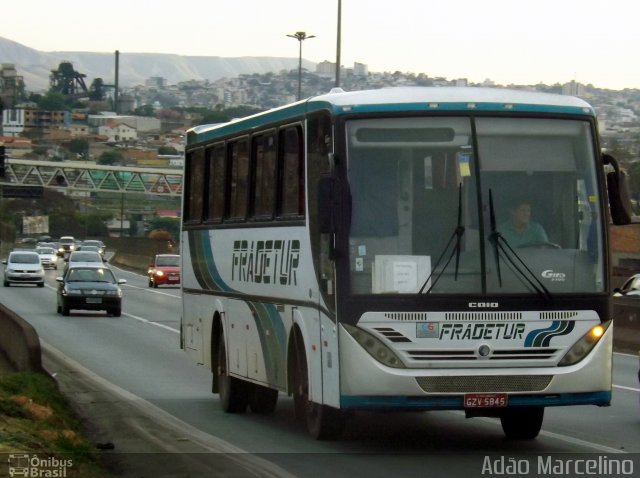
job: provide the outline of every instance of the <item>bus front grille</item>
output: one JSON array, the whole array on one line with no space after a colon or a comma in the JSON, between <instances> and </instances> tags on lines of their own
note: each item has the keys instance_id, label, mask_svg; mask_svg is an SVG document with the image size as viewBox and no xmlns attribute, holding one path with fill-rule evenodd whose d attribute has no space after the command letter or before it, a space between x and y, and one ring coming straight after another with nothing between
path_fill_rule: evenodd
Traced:
<instances>
[{"instance_id":1,"label":"bus front grille","mask_svg":"<svg viewBox=\"0 0 640 478\"><path fill-rule=\"evenodd\" d=\"M554 376L550 375L498 376L488 375L478 376L450 376L428 377L415 377L418 384L426 393L482 393L542 391L548 386Z\"/></svg>"},{"instance_id":2,"label":"bus front grille","mask_svg":"<svg viewBox=\"0 0 640 478\"><path fill-rule=\"evenodd\" d=\"M492 351L490 356L486 357L479 357L474 350L407 350L406 353L409 359L413 361L423 361L464 360L515 360L519 361L536 360L536 361L553 359L559 349L551 348L524 348L522 349L514 349L496 350Z\"/></svg>"}]
</instances>

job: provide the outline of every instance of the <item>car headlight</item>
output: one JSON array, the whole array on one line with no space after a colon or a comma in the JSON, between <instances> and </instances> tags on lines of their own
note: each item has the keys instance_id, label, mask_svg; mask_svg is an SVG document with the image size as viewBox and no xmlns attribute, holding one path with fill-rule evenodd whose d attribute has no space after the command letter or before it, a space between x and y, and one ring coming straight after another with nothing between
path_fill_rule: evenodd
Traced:
<instances>
[{"instance_id":1,"label":"car headlight","mask_svg":"<svg viewBox=\"0 0 640 478\"><path fill-rule=\"evenodd\" d=\"M382 342L376 337L369 333L357 327L346 324L342 324L346 331L374 358L378 361L387 366L395 368L405 368L404 364L400 360L391 349Z\"/></svg>"},{"instance_id":2,"label":"car headlight","mask_svg":"<svg viewBox=\"0 0 640 478\"><path fill-rule=\"evenodd\" d=\"M155 271L155 275L159 277L160 277L164 276L164 272L160 270L156 270L158 271Z\"/></svg>"},{"instance_id":3,"label":"car headlight","mask_svg":"<svg viewBox=\"0 0 640 478\"><path fill-rule=\"evenodd\" d=\"M560 361L557 365L561 366L566 366L575 364L585 358L604 334L610 325L612 321L610 320L604 323L594 326L579 340L573 345Z\"/></svg>"},{"instance_id":4,"label":"car headlight","mask_svg":"<svg viewBox=\"0 0 640 478\"><path fill-rule=\"evenodd\" d=\"M81 295L82 293L82 291L81 290L73 289L69 289L65 288L63 291L63 295Z\"/></svg>"}]
</instances>

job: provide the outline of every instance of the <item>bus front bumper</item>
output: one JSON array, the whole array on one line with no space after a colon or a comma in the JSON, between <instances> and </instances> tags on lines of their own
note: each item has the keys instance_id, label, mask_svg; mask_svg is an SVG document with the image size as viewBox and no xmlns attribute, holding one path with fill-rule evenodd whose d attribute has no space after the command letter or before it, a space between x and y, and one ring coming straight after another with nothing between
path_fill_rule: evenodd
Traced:
<instances>
[{"instance_id":1,"label":"bus front bumper","mask_svg":"<svg viewBox=\"0 0 640 478\"><path fill-rule=\"evenodd\" d=\"M465 394L488 393L506 394L507 406L512 407L586 405L609 406L611 399L613 327L609 327L605 334L586 357L576 364L564 367L472 368L394 368L388 367L375 360L346 332L340 327L340 407L345 409L364 410L465 410Z\"/></svg>"}]
</instances>

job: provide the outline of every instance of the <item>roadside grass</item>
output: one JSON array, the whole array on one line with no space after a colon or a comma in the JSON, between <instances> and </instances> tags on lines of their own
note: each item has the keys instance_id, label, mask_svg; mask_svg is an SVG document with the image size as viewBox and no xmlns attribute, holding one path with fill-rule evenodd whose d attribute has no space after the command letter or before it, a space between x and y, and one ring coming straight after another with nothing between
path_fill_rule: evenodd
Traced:
<instances>
[{"instance_id":1,"label":"roadside grass","mask_svg":"<svg viewBox=\"0 0 640 478\"><path fill-rule=\"evenodd\" d=\"M83 434L82 425L66 398L60 392L55 381L42 373L18 373L0 374L0 455L2 460L18 454L34 456L39 460L55 459L52 471L56 468L56 464L64 463L65 476L71 477L106 478L112 476L100 462L100 455ZM42 465L46 468L52 465Z\"/></svg>"}]
</instances>

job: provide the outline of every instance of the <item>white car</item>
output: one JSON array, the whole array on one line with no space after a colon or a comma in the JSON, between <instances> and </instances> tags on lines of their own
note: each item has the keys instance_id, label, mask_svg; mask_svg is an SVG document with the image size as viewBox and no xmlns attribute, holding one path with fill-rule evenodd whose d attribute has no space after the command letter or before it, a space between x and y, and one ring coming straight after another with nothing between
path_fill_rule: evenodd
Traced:
<instances>
[{"instance_id":1,"label":"white car","mask_svg":"<svg viewBox=\"0 0 640 478\"><path fill-rule=\"evenodd\" d=\"M4 279L3 284L6 288L12 284L35 284L39 287L44 287L44 270L38 253L34 251L12 251L9 255L8 259L1 261L5 264L4 271Z\"/></svg>"},{"instance_id":2,"label":"white car","mask_svg":"<svg viewBox=\"0 0 640 478\"><path fill-rule=\"evenodd\" d=\"M614 297L631 297L640 298L640 274L635 274L626 280L624 284L619 288L614 289Z\"/></svg>"},{"instance_id":3,"label":"white car","mask_svg":"<svg viewBox=\"0 0 640 478\"><path fill-rule=\"evenodd\" d=\"M73 251L68 257L64 259L65 263L65 271L73 265L98 265L103 266L104 260L101 255L97 252L93 251Z\"/></svg>"},{"instance_id":4,"label":"white car","mask_svg":"<svg viewBox=\"0 0 640 478\"><path fill-rule=\"evenodd\" d=\"M58 258L56 250L50 247L38 247L34 250L36 251L40 257L41 263L44 268L51 268L57 270L57 262Z\"/></svg>"}]
</instances>

